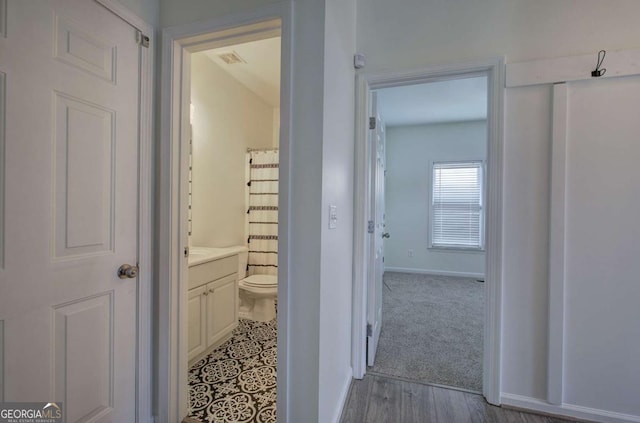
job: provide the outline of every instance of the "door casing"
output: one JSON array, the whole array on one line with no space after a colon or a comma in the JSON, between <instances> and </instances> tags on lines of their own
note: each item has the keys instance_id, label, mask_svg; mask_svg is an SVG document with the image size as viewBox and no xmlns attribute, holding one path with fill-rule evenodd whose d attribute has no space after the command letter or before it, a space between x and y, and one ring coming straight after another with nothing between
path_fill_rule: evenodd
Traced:
<instances>
[{"instance_id":1,"label":"door casing","mask_svg":"<svg viewBox=\"0 0 640 423\"><path fill-rule=\"evenodd\" d=\"M369 264L374 253L370 247L370 236L367 232L367 221L371 219L371 199L374 194L372 181L371 152L368 141L369 104L372 90L478 76L487 76L489 87L488 91L487 196L486 229L486 265L483 364L483 395L492 404L500 404L501 295L502 291L502 179L504 72L504 58L499 57L475 61L437 66L407 71L363 72L356 75L356 148L354 222L354 275L352 337L352 365L355 378L363 378L366 372L367 278Z\"/></svg>"},{"instance_id":2,"label":"door casing","mask_svg":"<svg viewBox=\"0 0 640 423\"><path fill-rule=\"evenodd\" d=\"M150 48L140 48L140 88L139 97L140 101L139 144L139 184L138 253L139 267L137 339L137 375L136 379L137 407L136 416L137 422L153 422L152 388L154 378L152 365L153 359L152 336L153 324L152 305L153 261L154 225L153 183L155 179L153 168L153 124L154 50L155 43L154 28L116 0L94 0L149 37Z\"/></svg>"}]
</instances>

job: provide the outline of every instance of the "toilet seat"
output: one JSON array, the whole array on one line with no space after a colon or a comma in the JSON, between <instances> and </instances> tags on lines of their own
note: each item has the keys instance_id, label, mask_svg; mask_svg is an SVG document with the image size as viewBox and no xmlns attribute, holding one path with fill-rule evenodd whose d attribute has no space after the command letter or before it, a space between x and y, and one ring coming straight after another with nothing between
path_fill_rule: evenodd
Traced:
<instances>
[{"instance_id":1,"label":"toilet seat","mask_svg":"<svg viewBox=\"0 0 640 423\"><path fill-rule=\"evenodd\" d=\"M259 288L272 288L277 287L277 275L251 275L241 281L245 286Z\"/></svg>"}]
</instances>

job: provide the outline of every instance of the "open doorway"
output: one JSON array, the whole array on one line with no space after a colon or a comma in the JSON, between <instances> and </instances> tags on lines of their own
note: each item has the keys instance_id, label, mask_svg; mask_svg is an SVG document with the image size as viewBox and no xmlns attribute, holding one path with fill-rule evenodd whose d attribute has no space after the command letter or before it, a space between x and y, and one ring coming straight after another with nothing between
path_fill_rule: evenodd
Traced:
<instances>
[{"instance_id":1,"label":"open doorway","mask_svg":"<svg viewBox=\"0 0 640 423\"><path fill-rule=\"evenodd\" d=\"M382 323L375 360L369 360L369 372L399 378L478 392L482 392L482 366L484 321L485 237L484 208L485 202L485 173L487 153L487 76L477 76L374 90L373 95L378 117L376 139L385 145L380 148L384 170L381 178L375 181L385 186L376 188L376 208L381 207L383 230L381 238L382 274Z\"/></svg>"},{"instance_id":2,"label":"open doorway","mask_svg":"<svg viewBox=\"0 0 640 423\"><path fill-rule=\"evenodd\" d=\"M163 103L160 229L159 320L157 329L159 345L157 403L166 421L275 421L277 408L286 418L286 378L282 377L287 361L287 267L280 266L290 253L281 234L288 234L289 171L286 160L289 148L291 89L291 14L285 4L210 21L165 29L163 44L163 80L168 98ZM241 66L250 62L261 69L251 71ZM266 57L275 69L267 70ZM232 72L223 68L240 65Z\"/></svg>"},{"instance_id":3,"label":"open doorway","mask_svg":"<svg viewBox=\"0 0 640 423\"><path fill-rule=\"evenodd\" d=\"M480 266L477 271L439 267L441 277L473 276L472 283L481 288L484 299L481 315L481 375L481 389L476 385L470 390L481 390L489 403L500 404L500 330L502 227L501 205L502 179L502 105L504 81L504 65L502 59L488 59L474 62L447 65L409 72L385 73L360 73L357 78L357 122L361 122L356 127L356 189L354 248L353 360L354 378L362 378L374 366L377 349L384 322L383 315L385 253L381 241L394 238L393 228L387 225L387 213L378 209L386 204L380 200L380 186L384 195L384 177L387 155L379 152L386 150L386 128L381 131L377 121L383 120L378 107L378 96L384 89L403 88L409 91L399 96L413 95L419 85L484 78L486 90L483 97L486 105L486 123L472 123L466 126L476 126L485 133L484 155L457 160L452 157L429 160L424 152L416 154L415 160L423 159L420 165L422 190L418 196L407 197L409 213L415 210L415 202L421 200L427 211L422 216L423 238L418 247L411 247L405 241L398 250L403 259L416 261L420 256L447 248L441 237L443 232L435 233L430 229L429 216L434 216L434 196L432 180L435 172L439 178L445 173L455 176L460 170L450 162L457 162L459 168L465 161L469 166L463 171L475 174L476 181L482 183L479 205L482 209L482 216L475 216L476 223L483 228L475 238L484 249L485 257L475 257ZM406 224L401 213L396 223L404 229L408 238L418 236L417 224ZM400 261L394 270L416 269ZM460 261L471 259L463 254L477 255L480 248L476 252L460 254ZM406 334L405 341L411 343L416 335ZM408 188L411 184L401 180L400 189ZM418 272L406 273L412 277L425 276ZM380 132L384 132L385 142L380 143ZM395 176L410 170L406 167ZM400 229L398 239L403 238ZM427 360L426 351L422 359Z\"/></svg>"},{"instance_id":4,"label":"open doorway","mask_svg":"<svg viewBox=\"0 0 640 423\"><path fill-rule=\"evenodd\" d=\"M187 225L189 237L188 278L188 351L189 417L196 421L276 421L276 391L277 333L276 314L278 251L278 211L281 36L275 36L191 53L190 121L191 131L188 167Z\"/></svg>"}]
</instances>

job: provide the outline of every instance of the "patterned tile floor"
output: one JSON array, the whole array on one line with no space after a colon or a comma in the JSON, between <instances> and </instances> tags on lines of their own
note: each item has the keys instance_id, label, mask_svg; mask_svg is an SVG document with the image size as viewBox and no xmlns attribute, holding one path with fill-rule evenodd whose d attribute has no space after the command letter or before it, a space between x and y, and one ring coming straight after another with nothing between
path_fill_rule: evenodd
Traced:
<instances>
[{"instance_id":1,"label":"patterned tile floor","mask_svg":"<svg viewBox=\"0 0 640 423\"><path fill-rule=\"evenodd\" d=\"M238 326L234 331L231 339L192 366L189 370L190 417L204 423L224 423L228 422L241 423L249 422L264 423L276 423L276 342L277 334L276 319L265 323L241 319Z\"/></svg>"}]
</instances>

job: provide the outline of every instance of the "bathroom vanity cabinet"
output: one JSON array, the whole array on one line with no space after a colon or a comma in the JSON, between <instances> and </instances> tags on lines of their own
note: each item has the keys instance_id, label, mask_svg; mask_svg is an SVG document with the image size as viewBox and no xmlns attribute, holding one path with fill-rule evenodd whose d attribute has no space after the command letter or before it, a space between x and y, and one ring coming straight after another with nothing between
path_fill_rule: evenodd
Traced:
<instances>
[{"instance_id":1,"label":"bathroom vanity cabinet","mask_svg":"<svg viewBox=\"0 0 640 423\"><path fill-rule=\"evenodd\" d=\"M227 340L238 323L238 254L218 258L214 255L207 261L198 260L198 264L189 264L188 315L188 357L190 364L204 354L217 347Z\"/></svg>"}]
</instances>

